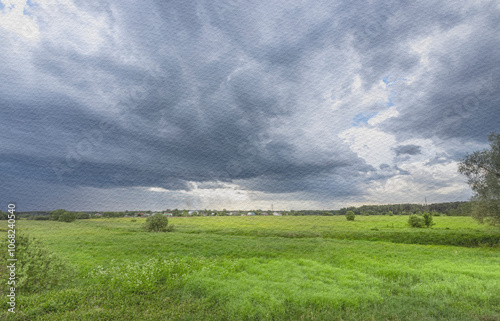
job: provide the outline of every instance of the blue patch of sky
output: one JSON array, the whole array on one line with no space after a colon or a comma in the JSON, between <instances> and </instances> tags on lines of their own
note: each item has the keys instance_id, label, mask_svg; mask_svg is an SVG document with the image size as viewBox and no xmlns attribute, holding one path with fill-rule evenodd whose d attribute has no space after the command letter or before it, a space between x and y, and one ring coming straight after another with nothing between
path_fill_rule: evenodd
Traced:
<instances>
[{"instance_id":1,"label":"blue patch of sky","mask_svg":"<svg viewBox=\"0 0 500 321\"><path fill-rule=\"evenodd\" d=\"M32 3L34 2L30 0L27 0L26 4L23 10L23 14L25 15L32 16L32 14L30 14L29 9L33 7L36 7L37 5L36 3Z\"/></svg>"},{"instance_id":2,"label":"blue patch of sky","mask_svg":"<svg viewBox=\"0 0 500 321\"><path fill-rule=\"evenodd\" d=\"M2 12L5 6L0 0L0 9Z\"/></svg>"},{"instance_id":3,"label":"blue patch of sky","mask_svg":"<svg viewBox=\"0 0 500 321\"><path fill-rule=\"evenodd\" d=\"M386 87L392 86L394 84L398 81L402 80L403 81L407 81L409 80L403 77L397 78L391 81L390 79L389 81L390 74L389 74L382 78L382 80L386 85Z\"/></svg>"},{"instance_id":4,"label":"blue patch of sky","mask_svg":"<svg viewBox=\"0 0 500 321\"><path fill-rule=\"evenodd\" d=\"M353 126L358 126L362 124L366 124L368 121L370 119L379 113L377 112L362 112L364 113L359 113L354 117L353 122Z\"/></svg>"},{"instance_id":5,"label":"blue patch of sky","mask_svg":"<svg viewBox=\"0 0 500 321\"><path fill-rule=\"evenodd\" d=\"M390 108L390 107L394 106L393 99L393 97L392 92L388 99L388 102L386 104L386 108Z\"/></svg>"},{"instance_id":6,"label":"blue patch of sky","mask_svg":"<svg viewBox=\"0 0 500 321\"><path fill-rule=\"evenodd\" d=\"M390 83L389 78L390 74L386 75L386 76L382 78L382 80L387 86L390 85L391 81Z\"/></svg>"}]
</instances>

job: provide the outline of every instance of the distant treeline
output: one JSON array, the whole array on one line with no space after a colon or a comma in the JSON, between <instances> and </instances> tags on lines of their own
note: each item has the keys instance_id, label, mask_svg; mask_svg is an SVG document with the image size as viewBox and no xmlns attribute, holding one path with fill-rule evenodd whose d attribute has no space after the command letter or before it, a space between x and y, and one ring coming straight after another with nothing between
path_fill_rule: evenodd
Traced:
<instances>
[{"instance_id":1,"label":"distant treeline","mask_svg":"<svg viewBox=\"0 0 500 321\"><path fill-rule=\"evenodd\" d=\"M98 212L96 211L90 212L74 211L58 210L53 211L41 211L19 212L16 213L17 218L22 218L30 220L58 220L59 216L64 212L74 213L77 219L84 219L104 217L106 218L117 217L123 217L126 215L132 215L128 211L122 212ZM7 212L0 211L0 220L7 219Z\"/></svg>"},{"instance_id":2,"label":"distant treeline","mask_svg":"<svg viewBox=\"0 0 500 321\"><path fill-rule=\"evenodd\" d=\"M435 203L426 205L420 204L403 204L381 205L364 205L360 207L353 207L343 208L337 211L341 216L351 209L356 215L385 215L391 213L394 215L407 215L422 212L431 212L438 213L450 216L466 216L470 215L471 206L470 202L447 202L445 203Z\"/></svg>"},{"instance_id":3,"label":"distant treeline","mask_svg":"<svg viewBox=\"0 0 500 321\"><path fill-rule=\"evenodd\" d=\"M445 203L435 203L426 205L420 204L401 204L379 205L364 205L360 207L348 207L337 210L321 210L279 211L279 214L296 216L317 215L321 216L344 215L348 211L352 211L357 215L408 215L416 213L430 212L434 215L461 216L470 216L471 206L470 202L447 202ZM238 210L234 211L205 209L205 210L192 211L175 209L172 210L168 209L164 211L159 211L159 213L168 213L178 217L187 216L224 216L232 215L234 216L245 215L250 211L244 211ZM133 217L138 216L148 216L155 212L149 211L95 212L73 212L77 219L101 218L108 218L129 216ZM24 219L43 220L58 220L60 214L67 211L63 210L58 210L54 211L17 212L17 216ZM264 214L273 215L274 211L252 210L255 215L260 215ZM0 220L6 220L8 213L0 211Z\"/></svg>"}]
</instances>

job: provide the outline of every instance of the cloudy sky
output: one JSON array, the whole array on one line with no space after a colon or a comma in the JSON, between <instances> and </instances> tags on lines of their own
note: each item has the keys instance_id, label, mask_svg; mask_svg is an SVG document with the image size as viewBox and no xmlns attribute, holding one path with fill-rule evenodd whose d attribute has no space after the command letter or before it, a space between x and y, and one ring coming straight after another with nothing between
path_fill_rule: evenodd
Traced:
<instances>
[{"instance_id":1,"label":"cloudy sky","mask_svg":"<svg viewBox=\"0 0 500 321\"><path fill-rule=\"evenodd\" d=\"M273 203L275 209L335 209L350 205L400 203L438 202L466 200L472 195L464 177L457 173L457 162L468 152L487 147L487 134L500 130L500 7L499 1L277 1L221 0L166 1L36 0L0 0L0 201L4 210L9 202L15 202L19 210L109 210L186 208L269 209Z\"/></svg>"}]
</instances>

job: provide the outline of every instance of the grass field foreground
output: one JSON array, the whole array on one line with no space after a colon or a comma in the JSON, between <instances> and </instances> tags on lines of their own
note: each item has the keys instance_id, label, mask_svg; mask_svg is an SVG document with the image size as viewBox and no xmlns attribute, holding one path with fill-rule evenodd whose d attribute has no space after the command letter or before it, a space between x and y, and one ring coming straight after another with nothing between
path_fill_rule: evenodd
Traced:
<instances>
[{"instance_id":1,"label":"grass field foreground","mask_svg":"<svg viewBox=\"0 0 500 321\"><path fill-rule=\"evenodd\" d=\"M410 229L405 222L406 217L390 216L367 216L348 223L343 217L210 217L172 218L169 223L175 225L174 233L148 233L140 229L143 219L124 218L120 219L81 220L71 223L43 221L18 221L18 227L24 233L41 240L45 247L64 260L76 273L72 281L50 290L38 293L20 293L15 320L165 320L461 320L500 320L500 249L496 246L466 247L462 246L405 244L386 238L384 233L397 232L412 240L412 235L420 235L418 239L438 239L434 235L471 235L496 237L498 231L477 223L468 217L435 217L436 226L429 229ZM3 303L1 316L6 317L7 306Z\"/></svg>"}]
</instances>

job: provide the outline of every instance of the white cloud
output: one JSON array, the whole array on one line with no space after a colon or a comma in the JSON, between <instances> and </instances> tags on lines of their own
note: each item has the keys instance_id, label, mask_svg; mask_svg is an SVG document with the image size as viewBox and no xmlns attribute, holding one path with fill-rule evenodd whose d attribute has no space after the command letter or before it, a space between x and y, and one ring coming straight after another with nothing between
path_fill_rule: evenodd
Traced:
<instances>
[{"instance_id":1,"label":"white cloud","mask_svg":"<svg viewBox=\"0 0 500 321\"><path fill-rule=\"evenodd\" d=\"M380 112L375 116L370 119L369 119L367 123L372 126L378 125L379 124L390 118L396 117L400 114L399 113L394 105L386 110Z\"/></svg>"},{"instance_id":2,"label":"white cloud","mask_svg":"<svg viewBox=\"0 0 500 321\"><path fill-rule=\"evenodd\" d=\"M40 32L37 23L31 18L27 15L24 14L24 10L27 5L25 0L6 0L0 1L5 7L0 13L0 27L5 29L27 39L33 40L37 40L40 36Z\"/></svg>"},{"instance_id":3,"label":"white cloud","mask_svg":"<svg viewBox=\"0 0 500 321\"><path fill-rule=\"evenodd\" d=\"M427 167L424 163L416 162L401 165L402 169L409 171L412 175L397 175L383 182L372 182L371 186L366 191L370 194L365 198L368 202L383 203L414 203L420 200L422 204L426 198L429 203L450 201L457 200L464 200L471 196L470 190L464 182L464 178L457 172L457 162L452 162L441 164L435 164Z\"/></svg>"},{"instance_id":4,"label":"white cloud","mask_svg":"<svg viewBox=\"0 0 500 321\"><path fill-rule=\"evenodd\" d=\"M388 134L376 128L364 127L353 127L339 134L339 137L344 140L345 143L349 145L350 149L372 166L378 167L382 164L392 164L394 153L391 148L396 145L396 139L394 135Z\"/></svg>"}]
</instances>

